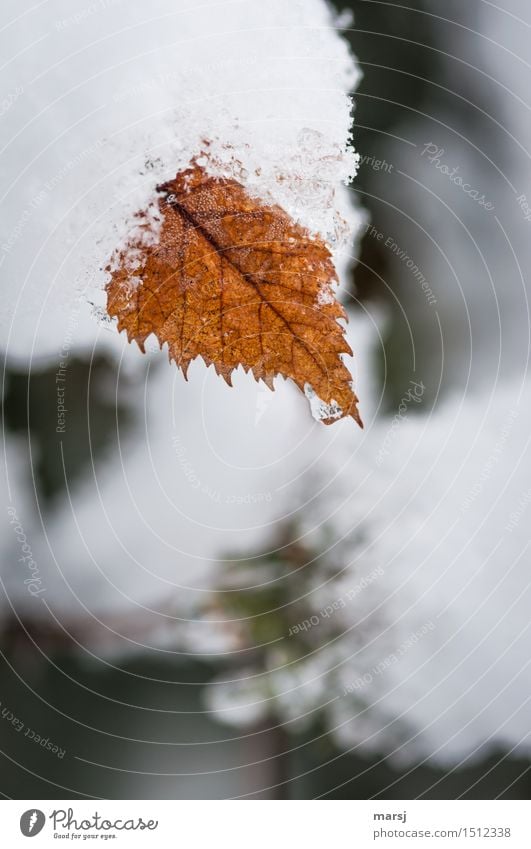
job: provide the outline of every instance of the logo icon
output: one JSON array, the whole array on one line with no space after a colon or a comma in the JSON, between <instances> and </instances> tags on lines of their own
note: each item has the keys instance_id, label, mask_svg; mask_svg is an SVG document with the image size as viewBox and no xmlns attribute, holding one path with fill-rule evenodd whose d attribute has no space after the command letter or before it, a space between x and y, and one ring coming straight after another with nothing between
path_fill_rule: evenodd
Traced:
<instances>
[{"instance_id":1,"label":"logo icon","mask_svg":"<svg viewBox=\"0 0 531 849\"><path fill-rule=\"evenodd\" d=\"M23 813L20 819L20 828L23 835L27 837L33 837L40 833L40 832L44 826L46 818L44 813L38 809L30 809Z\"/></svg>"}]
</instances>

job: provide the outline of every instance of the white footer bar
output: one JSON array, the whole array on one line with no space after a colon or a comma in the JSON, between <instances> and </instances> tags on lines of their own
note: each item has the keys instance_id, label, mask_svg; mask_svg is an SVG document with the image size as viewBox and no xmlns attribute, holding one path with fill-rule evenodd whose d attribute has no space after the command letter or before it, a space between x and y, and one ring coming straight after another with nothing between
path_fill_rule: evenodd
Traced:
<instances>
[{"instance_id":1,"label":"white footer bar","mask_svg":"<svg viewBox=\"0 0 531 849\"><path fill-rule=\"evenodd\" d=\"M526 801L280 801L159 801L155 800L85 801L6 801L0 802L1 845L9 848L21 846L46 847L72 844L122 847L135 846L236 849L297 849L309 847L357 849L380 846L418 848L451 846L514 849L531 849L530 804Z\"/></svg>"}]
</instances>

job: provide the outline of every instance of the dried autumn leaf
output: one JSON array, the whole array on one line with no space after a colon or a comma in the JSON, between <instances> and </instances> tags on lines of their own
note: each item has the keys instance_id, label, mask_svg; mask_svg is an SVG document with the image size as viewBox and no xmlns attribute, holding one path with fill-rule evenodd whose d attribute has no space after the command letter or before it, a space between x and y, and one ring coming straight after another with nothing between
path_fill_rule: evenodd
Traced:
<instances>
[{"instance_id":1,"label":"dried autumn leaf","mask_svg":"<svg viewBox=\"0 0 531 849\"><path fill-rule=\"evenodd\" d=\"M118 330L126 330L129 341L135 340L143 351L145 341L153 332L161 345L168 342L169 354L186 375L189 363L199 355L231 384L231 372L240 365L273 389L273 376L281 375L292 380L304 391L318 417L327 424L344 416L352 416L361 426L350 374L340 355L352 353L337 319L346 318L345 310L334 298L332 284L337 279L330 253L323 242L292 221L282 209L250 197L238 181L210 176L195 161L192 166L158 188L160 212L163 218L157 244L151 236L147 217L140 214L140 225L123 250L117 252L107 270L112 274L107 289L109 316L118 318Z\"/></svg>"}]
</instances>

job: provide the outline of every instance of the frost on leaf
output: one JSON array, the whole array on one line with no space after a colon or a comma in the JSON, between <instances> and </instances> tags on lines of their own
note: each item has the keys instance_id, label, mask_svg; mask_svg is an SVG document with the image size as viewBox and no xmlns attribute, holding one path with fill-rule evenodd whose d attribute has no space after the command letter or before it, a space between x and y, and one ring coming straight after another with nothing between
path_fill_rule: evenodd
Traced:
<instances>
[{"instance_id":1,"label":"frost on leaf","mask_svg":"<svg viewBox=\"0 0 531 849\"><path fill-rule=\"evenodd\" d=\"M346 319L345 311L333 295L332 285L337 279L330 252L324 243L295 222L280 208L251 197L236 180L211 176L195 161L172 180L158 187L158 202L161 220L156 241L147 237L151 225L146 215L138 213L138 226L123 249L116 252L108 266L107 309L110 316L117 318L119 331L125 330L130 341L135 340L143 351L146 339L154 333L161 346L167 342L170 356L186 375L190 362L199 356L230 384L232 371L240 366L272 387L275 374L292 379L311 401L313 412L319 406L319 419L327 424L349 415L361 425L351 376L340 355L352 353L338 319ZM130 256L136 258L132 270Z\"/></svg>"}]
</instances>

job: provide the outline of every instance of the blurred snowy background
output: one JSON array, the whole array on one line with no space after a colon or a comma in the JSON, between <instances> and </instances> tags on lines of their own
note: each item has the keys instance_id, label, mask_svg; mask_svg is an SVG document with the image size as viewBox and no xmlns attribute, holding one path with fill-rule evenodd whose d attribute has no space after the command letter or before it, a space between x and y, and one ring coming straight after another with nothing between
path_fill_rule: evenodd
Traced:
<instances>
[{"instance_id":1,"label":"blurred snowy background","mask_svg":"<svg viewBox=\"0 0 531 849\"><path fill-rule=\"evenodd\" d=\"M524 0L420 0L410 6L382 0L351 0L332 9L322 0L232 0L228 2L55 0L35 6L4 0L0 41L5 62L0 101L2 214L0 239L4 521L1 557L0 637L1 641L0 753L6 769L0 791L11 797L223 798L528 797L531 784L531 707L529 549L531 507L528 267L531 250L531 65L531 13ZM280 380L274 393L239 373L233 390L196 362L187 383L154 344L144 357L102 317L105 264L139 208L151 201L156 184L187 163L207 136L225 171L285 209L333 245L355 358L352 364L365 430L346 420L327 428L312 420L304 397Z\"/></svg>"}]
</instances>

